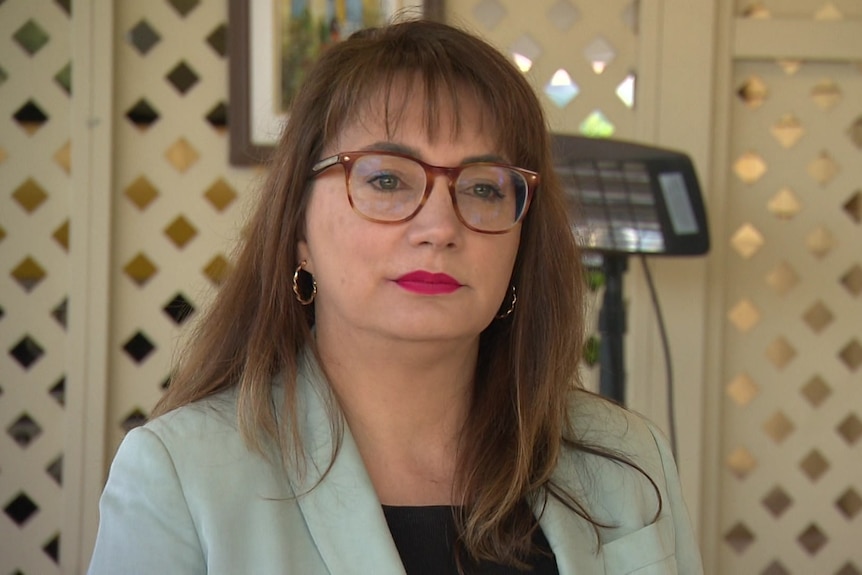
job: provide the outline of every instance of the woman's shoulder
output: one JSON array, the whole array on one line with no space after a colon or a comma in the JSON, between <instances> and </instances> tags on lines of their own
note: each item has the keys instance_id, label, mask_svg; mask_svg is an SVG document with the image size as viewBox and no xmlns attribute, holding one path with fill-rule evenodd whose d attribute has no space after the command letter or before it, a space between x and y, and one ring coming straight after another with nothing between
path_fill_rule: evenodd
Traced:
<instances>
[{"instance_id":1,"label":"woman's shoulder","mask_svg":"<svg viewBox=\"0 0 862 575\"><path fill-rule=\"evenodd\" d=\"M657 442L665 440L653 423L643 416L599 395L583 390L576 390L570 405L570 416L577 441L630 457L639 458L651 454L659 455Z\"/></svg>"}]
</instances>

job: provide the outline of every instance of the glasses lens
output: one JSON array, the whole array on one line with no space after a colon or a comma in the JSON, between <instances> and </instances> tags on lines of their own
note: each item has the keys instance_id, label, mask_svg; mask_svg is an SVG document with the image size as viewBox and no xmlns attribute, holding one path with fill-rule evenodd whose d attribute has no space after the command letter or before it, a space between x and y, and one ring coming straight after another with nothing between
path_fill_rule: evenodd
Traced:
<instances>
[{"instance_id":1,"label":"glasses lens","mask_svg":"<svg viewBox=\"0 0 862 575\"><path fill-rule=\"evenodd\" d=\"M412 160L395 156L375 155L360 156L353 165L349 180L349 189L354 208L368 218L385 222L394 222L411 216L420 204L424 193L426 176L423 167Z\"/></svg>"},{"instance_id":2,"label":"glasses lens","mask_svg":"<svg viewBox=\"0 0 862 575\"><path fill-rule=\"evenodd\" d=\"M507 167L488 165L475 165L463 170L456 184L456 195L458 209L464 221L477 230L493 232L507 230L517 223L523 215L526 202L528 185L523 175L519 172Z\"/></svg>"}]
</instances>

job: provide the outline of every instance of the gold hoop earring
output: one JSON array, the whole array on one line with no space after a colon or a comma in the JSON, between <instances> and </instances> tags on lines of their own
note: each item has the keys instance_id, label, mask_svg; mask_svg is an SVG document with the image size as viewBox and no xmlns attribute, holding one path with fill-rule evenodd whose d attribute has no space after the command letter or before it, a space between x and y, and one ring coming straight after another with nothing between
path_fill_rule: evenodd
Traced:
<instances>
[{"instance_id":1,"label":"gold hoop earring","mask_svg":"<svg viewBox=\"0 0 862 575\"><path fill-rule=\"evenodd\" d=\"M304 268L306 264L306 260L302 260L295 270L293 277L293 291L298 301L303 305L310 305L314 300L317 293L317 285L314 276ZM308 288L309 279L310 279L311 293L307 296L303 295L303 290L301 286ZM300 276L303 272L307 277L307 279Z\"/></svg>"},{"instance_id":2,"label":"gold hoop earring","mask_svg":"<svg viewBox=\"0 0 862 575\"><path fill-rule=\"evenodd\" d=\"M511 284L511 301L509 307L504 311L500 313L495 317L498 319L504 319L512 315L515 309L518 300L515 286Z\"/></svg>"}]
</instances>

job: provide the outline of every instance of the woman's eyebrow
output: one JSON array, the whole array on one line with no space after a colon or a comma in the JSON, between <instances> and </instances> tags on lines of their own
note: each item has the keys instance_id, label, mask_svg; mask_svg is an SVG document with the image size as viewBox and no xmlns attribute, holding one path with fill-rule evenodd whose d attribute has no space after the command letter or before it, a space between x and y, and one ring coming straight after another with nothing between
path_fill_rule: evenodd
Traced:
<instances>
[{"instance_id":1,"label":"woman's eyebrow","mask_svg":"<svg viewBox=\"0 0 862 575\"><path fill-rule=\"evenodd\" d=\"M408 155L421 160L422 156L418 150L409 146L392 142L384 141L379 141L364 147L359 151L385 151L398 153ZM462 158L461 165L476 163L506 163L506 160L497 154L482 154L484 155L471 156Z\"/></svg>"}]
</instances>

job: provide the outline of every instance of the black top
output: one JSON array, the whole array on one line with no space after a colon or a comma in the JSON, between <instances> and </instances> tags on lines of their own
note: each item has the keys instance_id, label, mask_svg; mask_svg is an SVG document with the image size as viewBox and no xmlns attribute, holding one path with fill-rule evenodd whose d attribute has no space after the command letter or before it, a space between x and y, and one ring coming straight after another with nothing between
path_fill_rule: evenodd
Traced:
<instances>
[{"instance_id":1,"label":"black top","mask_svg":"<svg viewBox=\"0 0 862 575\"><path fill-rule=\"evenodd\" d=\"M383 505L383 510L392 536L408 575L458 575L455 556L456 528L452 507L440 506L404 507ZM557 565L549 544L542 530L537 527L533 539L534 546L540 550L530 555L526 562L533 568L527 571L522 571L513 567L486 562L476 565L465 565L465 571L470 575L521 575L526 572L535 575L558 575Z\"/></svg>"}]
</instances>

